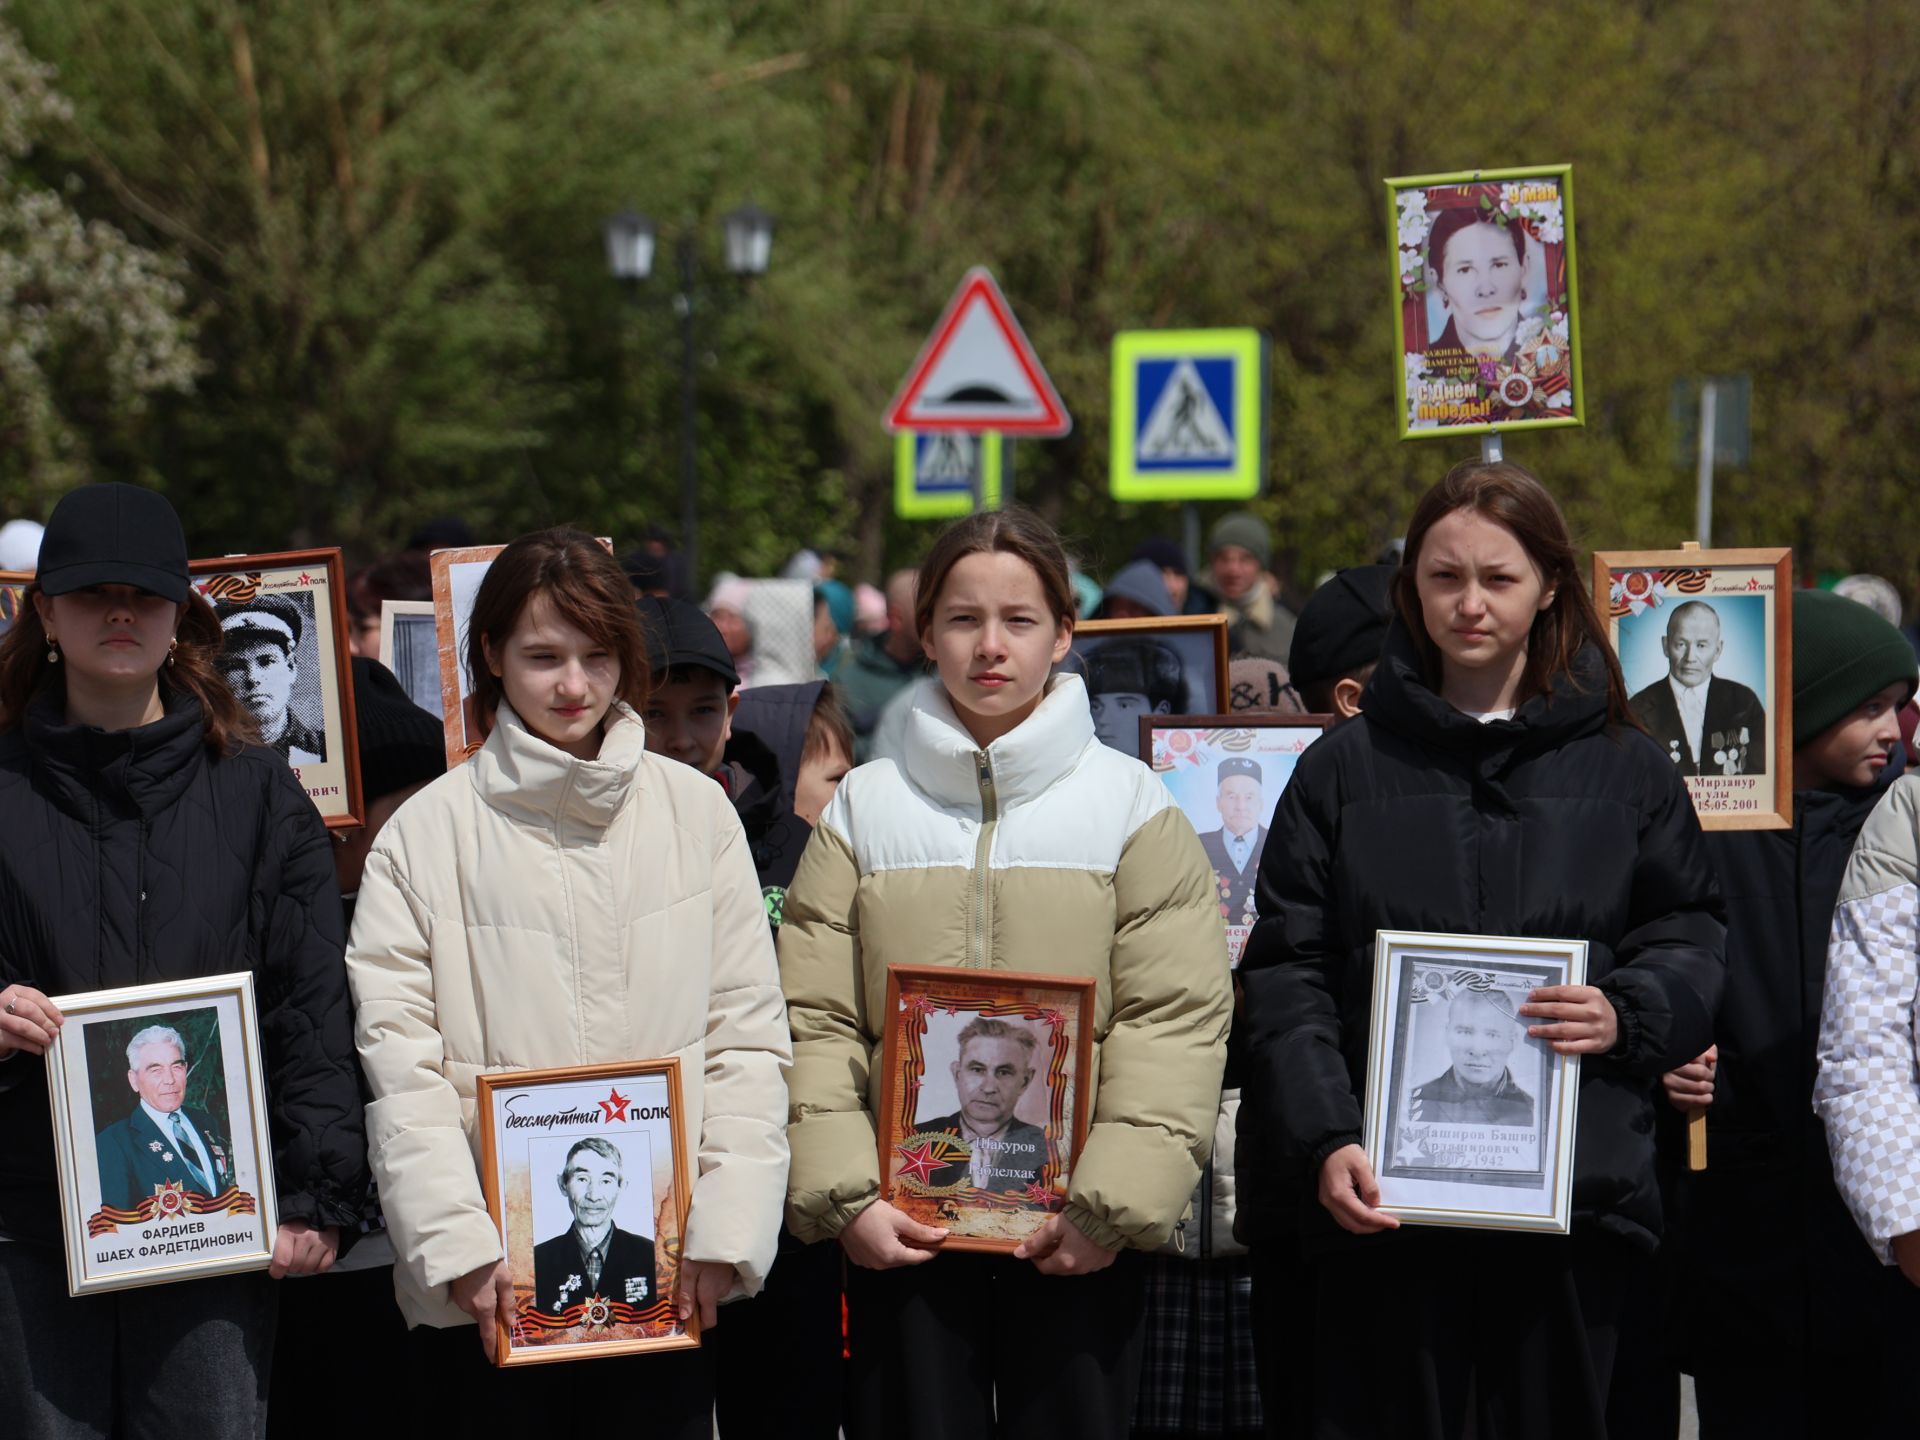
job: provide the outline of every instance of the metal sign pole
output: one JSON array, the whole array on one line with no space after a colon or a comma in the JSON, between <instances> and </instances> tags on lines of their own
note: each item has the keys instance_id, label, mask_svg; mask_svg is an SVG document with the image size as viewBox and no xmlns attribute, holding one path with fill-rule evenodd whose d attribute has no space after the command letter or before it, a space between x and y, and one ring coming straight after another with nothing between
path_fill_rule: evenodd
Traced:
<instances>
[{"instance_id":1,"label":"metal sign pole","mask_svg":"<svg viewBox=\"0 0 1920 1440\"><path fill-rule=\"evenodd\" d=\"M1696 537L1702 547L1711 547L1713 496L1713 474L1715 455L1715 434L1717 419L1717 388L1714 380L1708 379L1701 386L1697 459Z\"/></svg>"},{"instance_id":2,"label":"metal sign pole","mask_svg":"<svg viewBox=\"0 0 1920 1440\"><path fill-rule=\"evenodd\" d=\"M1503 447L1502 438L1497 431L1488 431L1481 435L1481 458L1483 463L1490 464L1503 463Z\"/></svg>"}]
</instances>

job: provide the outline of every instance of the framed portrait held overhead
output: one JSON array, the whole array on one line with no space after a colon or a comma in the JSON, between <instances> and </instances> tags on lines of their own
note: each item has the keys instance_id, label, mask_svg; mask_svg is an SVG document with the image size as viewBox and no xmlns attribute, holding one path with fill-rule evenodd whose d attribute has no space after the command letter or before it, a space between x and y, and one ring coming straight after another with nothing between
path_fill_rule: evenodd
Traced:
<instances>
[{"instance_id":1,"label":"framed portrait held overhead","mask_svg":"<svg viewBox=\"0 0 1920 1440\"><path fill-rule=\"evenodd\" d=\"M1571 165L1388 178L1388 218L1393 272L1399 432L1402 439L1583 424L1584 418Z\"/></svg>"},{"instance_id":2,"label":"framed portrait held overhead","mask_svg":"<svg viewBox=\"0 0 1920 1440\"><path fill-rule=\"evenodd\" d=\"M480 1075L476 1084L482 1182L488 1208L501 1233L515 1296L511 1312L498 1314L495 1364L507 1366L698 1346L698 1316L680 1321L672 1301L690 1196L687 1156L681 1130L682 1098L678 1059L663 1059Z\"/></svg>"},{"instance_id":3,"label":"framed portrait held overhead","mask_svg":"<svg viewBox=\"0 0 1920 1440\"><path fill-rule=\"evenodd\" d=\"M329 827L353 828L364 823L342 555L338 548L195 560L189 564L192 585L210 602L225 635L217 664L232 691L255 722L261 742L286 759Z\"/></svg>"},{"instance_id":4,"label":"framed portrait held overhead","mask_svg":"<svg viewBox=\"0 0 1920 1440\"><path fill-rule=\"evenodd\" d=\"M277 1213L252 975L239 973L54 997L67 1021L46 1057L70 1294L77 1295L264 1268L271 1263Z\"/></svg>"},{"instance_id":5,"label":"framed portrait held overhead","mask_svg":"<svg viewBox=\"0 0 1920 1440\"><path fill-rule=\"evenodd\" d=\"M1596 552L1593 558L1594 597L1619 659L1634 714L1684 778L1705 829L1784 829L1792 827L1792 578L1790 549L1771 547L1743 549Z\"/></svg>"},{"instance_id":6,"label":"framed portrait held overhead","mask_svg":"<svg viewBox=\"0 0 1920 1440\"><path fill-rule=\"evenodd\" d=\"M1138 755L1138 720L1145 715L1224 713L1230 709L1230 676L1227 654L1228 620L1222 615L1085 620L1076 624L1070 653L1060 668L1078 672L1085 682L1096 732L1103 743L1128 755Z\"/></svg>"},{"instance_id":7,"label":"framed portrait held overhead","mask_svg":"<svg viewBox=\"0 0 1920 1440\"><path fill-rule=\"evenodd\" d=\"M432 601L406 601L386 600L382 602L378 660L395 674L411 701L436 717L444 719L442 685L435 606Z\"/></svg>"},{"instance_id":8,"label":"framed portrait held overhead","mask_svg":"<svg viewBox=\"0 0 1920 1440\"><path fill-rule=\"evenodd\" d=\"M1087 1130L1095 979L931 966L891 966L888 974L878 1132L882 1198L916 1220L948 1230L943 1249L1010 1252L1065 1206L1069 1178Z\"/></svg>"},{"instance_id":9,"label":"framed portrait held overhead","mask_svg":"<svg viewBox=\"0 0 1920 1440\"><path fill-rule=\"evenodd\" d=\"M1568 1233L1580 1057L1556 1055L1545 1040L1528 1036L1529 1020L1516 1013L1538 987L1585 984L1587 942L1383 931L1376 936L1363 1143L1381 1190L1380 1208L1409 1223Z\"/></svg>"},{"instance_id":10,"label":"framed portrait held overhead","mask_svg":"<svg viewBox=\"0 0 1920 1440\"><path fill-rule=\"evenodd\" d=\"M1333 717L1322 715L1290 715L1260 718L1231 714L1144 716L1139 720L1139 756L1159 776L1196 831L1213 870L1231 965L1237 968L1256 917L1257 872L1275 808L1302 753L1325 732Z\"/></svg>"},{"instance_id":11,"label":"framed portrait held overhead","mask_svg":"<svg viewBox=\"0 0 1920 1440\"><path fill-rule=\"evenodd\" d=\"M0 636L5 636L28 602L25 591L35 578L31 573L23 572L0 571Z\"/></svg>"}]
</instances>

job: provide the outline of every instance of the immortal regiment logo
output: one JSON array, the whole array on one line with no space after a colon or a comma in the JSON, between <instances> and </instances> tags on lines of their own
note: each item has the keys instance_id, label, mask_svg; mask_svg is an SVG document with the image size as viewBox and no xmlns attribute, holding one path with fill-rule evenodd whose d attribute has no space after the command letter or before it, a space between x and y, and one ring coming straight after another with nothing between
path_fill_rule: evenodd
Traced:
<instances>
[{"instance_id":1,"label":"immortal regiment logo","mask_svg":"<svg viewBox=\"0 0 1920 1440\"><path fill-rule=\"evenodd\" d=\"M1656 610L1676 596L1696 596L1706 591L1711 572L1705 569L1675 568L1660 570L1633 570L1616 572L1611 576L1609 588L1609 618L1636 617L1650 610Z\"/></svg>"},{"instance_id":2,"label":"immortal regiment logo","mask_svg":"<svg viewBox=\"0 0 1920 1440\"><path fill-rule=\"evenodd\" d=\"M1438 271L1428 243L1437 218L1448 210L1473 209L1478 222L1528 237L1519 254L1517 310L1503 352L1496 356L1463 346L1452 318L1424 349L1410 336L1404 359L1408 426L1413 429L1570 416L1573 402L1568 293L1566 289L1564 206L1558 183L1546 178L1528 181L1406 188L1397 193L1398 262L1402 300L1416 316L1425 309ZM1523 279L1530 274L1544 276L1546 295L1528 298ZM1528 263L1527 247L1543 252L1537 266Z\"/></svg>"}]
</instances>

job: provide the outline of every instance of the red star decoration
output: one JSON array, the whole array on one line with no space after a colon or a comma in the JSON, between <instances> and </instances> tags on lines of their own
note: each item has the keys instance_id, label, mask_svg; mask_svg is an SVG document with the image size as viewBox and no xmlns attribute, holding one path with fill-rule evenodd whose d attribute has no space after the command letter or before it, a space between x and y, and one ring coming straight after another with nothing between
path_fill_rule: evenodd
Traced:
<instances>
[{"instance_id":1,"label":"red star decoration","mask_svg":"<svg viewBox=\"0 0 1920 1440\"><path fill-rule=\"evenodd\" d=\"M627 1117L627 1109L631 1097L624 1097L619 1094L616 1087L610 1087L610 1094L608 1099L597 1102L604 1112L607 1122L624 1121Z\"/></svg>"},{"instance_id":2,"label":"red star decoration","mask_svg":"<svg viewBox=\"0 0 1920 1440\"><path fill-rule=\"evenodd\" d=\"M903 1160L898 1173L900 1179L912 1178L923 1184L932 1184L932 1172L941 1165L933 1156L933 1141L927 1141L911 1149L903 1145L895 1147L896 1154Z\"/></svg>"}]
</instances>

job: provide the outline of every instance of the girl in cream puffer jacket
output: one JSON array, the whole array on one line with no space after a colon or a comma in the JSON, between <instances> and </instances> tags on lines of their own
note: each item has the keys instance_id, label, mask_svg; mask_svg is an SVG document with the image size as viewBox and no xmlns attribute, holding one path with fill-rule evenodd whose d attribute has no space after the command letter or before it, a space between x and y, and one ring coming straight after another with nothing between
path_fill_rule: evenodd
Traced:
<instances>
[{"instance_id":1,"label":"girl in cream puffer jacket","mask_svg":"<svg viewBox=\"0 0 1920 1440\"><path fill-rule=\"evenodd\" d=\"M916 1395L941 1395L940 1435L1124 1433L1139 1372L1143 1278L1136 1252L1164 1242L1182 1216L1211 1143L1231 1003L1224 942L1209 865L1190 825L1146 767L1099 744L1079 677L1048 674L1071 644L1072 598L1058 541L1034 516L1017 511L977 515L952 527L924 562L917 624L940 673L916 695L904 762L880 761L853 770L824 814L788 894L779 950L794 1039L789 1224L805 1240L838 1235L850 1258L851 1434L882 1434ZM1070 1176L1065 1208L1013 1255L940 1254L944 1232L919 1225L878 1197L879 1021L892 962L1093 977L1095 983L1092 1123ZM1044 1318L1002 1334L992 1315Z\"/></svg>"},{"instance_id":2,"label":"girl in cream puffer jacket","mask_svg":"<svg viewBox=\"0 0 1920 1440\"><path fill-rule=\"evenodd\" d=\"M518 541L495 560L474 606L474 656L491 653L506 673L488 687L475 664L476 693L492 711L492 731L479 753L404 805L373 847L360 893L347 965L358 1008L358 1045L374 1098L367 1115L372 1162L396 1251L396 1292L416 1336L467 1323L486 1307L502 1239L484 1204L476 1157L475 1078L482 1073L676 1056L681 1060L682 1128L692 1186L680 1271L706 1274L713 1295L756 1291L772 1261L786 1172L784 1069L790 1053L768 929L745 836L723 791L696 770L646 752L642 722L624 698L647 683L643 641L625 577L594 541L570 532L547 532ZM650 1385L649 1419L708 1434L712 1383L674 1363L699 1354L596 1359L594 1368L644 1366L622 1383ZM466 1338L453 1362L468 1388L447 1400L497 1419L521 1399L532 1409L566 1403L565 1365L550 1387L526 1371L486 1372L478 1345Z\"/></svg>"}]
</instances>

